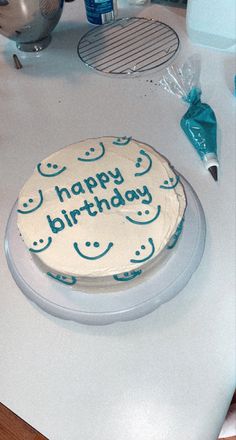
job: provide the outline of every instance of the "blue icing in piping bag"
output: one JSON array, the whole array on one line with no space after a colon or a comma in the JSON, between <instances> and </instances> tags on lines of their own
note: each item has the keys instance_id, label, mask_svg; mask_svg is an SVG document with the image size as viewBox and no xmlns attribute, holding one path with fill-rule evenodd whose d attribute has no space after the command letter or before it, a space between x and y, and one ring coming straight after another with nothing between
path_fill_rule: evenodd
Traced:
<instances>
[{"instance_id":1,"label":"blue icing in piping bag","mask_svg":"<svg viewBox=\"0 0 236 440\"><path fill-rule=\"evenodd\" d=\"M201 90L199 86L200 66L199 59L195 56L189 58L185 64L180 68L177 69L173 66L166 68L167 72L160 81L160 85L167 91L177 96L190 105L188 110L181 119L180 125L189 140L197 152L204 164L206 168L211 174L216 182L218 179L218 170L219 164L217 156L217 123L215 113L209 105L201 102Z\"/></svg>"},{"instance_id":2,"label":"blue icing in piping bag","mask_svg":"<svg viewBox=\"0 0 236 440\"><path fill-rule=\"evenodd\" d=\"M188 110L182 118L180 122L181 127L196 150L207 168L211 173L214 179L217 181L217 169L219 165L216 153L217 151L216 133L217 125L215 114L211 107L207 104L201 102L200 98L201 94L201 90L197 88L193 88L190 92L187 98L187 102L191 104Z\"/></svg>"}]
</instances>

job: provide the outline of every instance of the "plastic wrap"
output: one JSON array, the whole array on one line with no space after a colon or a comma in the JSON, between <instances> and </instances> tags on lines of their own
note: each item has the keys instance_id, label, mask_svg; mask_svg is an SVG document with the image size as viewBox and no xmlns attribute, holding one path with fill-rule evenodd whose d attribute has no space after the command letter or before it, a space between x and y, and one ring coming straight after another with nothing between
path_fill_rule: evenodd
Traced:
<instances>
[{"instance_id":1,"label":"plastic wrap","mask_svg":"<svg viewBox=\"0 0 236 440\"><path fill-rule=\"evenodd\" d=\"M189 105L189 110L181 117L180 125L189 140L197 152L206 167L210 172L215 180L219 180L217 171L219 164L217 157L217 122L215 114L211 107L207 104L201 102L201 89L199 81L200 77L200 59L196 56L191 56L180 68L173 66L168 67L160 82L161 87L168 92L178 97Z\"/></svg>"}]
</instances>

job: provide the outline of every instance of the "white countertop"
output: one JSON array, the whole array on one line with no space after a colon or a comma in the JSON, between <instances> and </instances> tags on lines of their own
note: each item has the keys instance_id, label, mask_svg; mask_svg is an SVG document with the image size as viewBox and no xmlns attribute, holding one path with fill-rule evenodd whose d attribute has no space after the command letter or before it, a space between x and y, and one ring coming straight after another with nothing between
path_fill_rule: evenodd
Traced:
<instances>
[{"instance_id":1,"label":"white countertop","mask_svg":"<svg viewBox=\"0 0 236 440\"><path fill-rule=\"evenodd\" d=\"M81 139L103 135L130 135L154 146L169 159L191 184L200 198L206 216L207 236L205 252L199 268L183 291L172 300L150 314L137 320L99 327L86 326L52 317L27 300L12 279L7 266L2 245L0 272L0 401L41 432L51 440L216 440L235 387L235 154L236 135L235 131L236 99L233 95L233 79L236 67L233 54L194 46L188 39L185 30L185 10L154 5L142 9L134 8L130 14L156 18L172 26L180 36L181 46L176 62L181 63L191 54L200 53L202 62L201 81L204 101L212 106L218 118L218 142L220 166L219 182L215 183L179 128L179 120L186 109L182 103L156 86L161 74L157 72L131 79L113 78L97 74L81 64L76 51L78 40L91 26L86 22L83 5L66 3L61 21L53 33L53 40L49 47L37 56L17 52L14 43L0 36L0 112L1 116L0 143L1 158L0 163L0 230L2 243L9 213L23 183L31 174L36 163L57 149ZM21 59L24 69L15 70L11 56L15 51Z\"/></svg>"}]
</instances>

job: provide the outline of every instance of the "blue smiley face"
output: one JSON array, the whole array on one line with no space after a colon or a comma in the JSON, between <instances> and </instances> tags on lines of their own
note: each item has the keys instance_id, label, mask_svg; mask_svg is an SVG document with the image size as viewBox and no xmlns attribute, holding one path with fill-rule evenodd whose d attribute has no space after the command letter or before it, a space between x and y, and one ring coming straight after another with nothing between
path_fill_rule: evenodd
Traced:
<instances>
[{"instance_id":1,"label":"blue smiley face","mask_svg":"<svg viewBox=\"0 0 236 440\"><path fill-rule=\"evenodd\" d=\"M48 276L65 285L69 285L71 286L77 283L77 278L73 276L67 275L63 275L59 274L55 275L50 272L47 272L47 274Z\"/></svg>"},{"instance_id":2,"label":"blue smiley face","mask_svg":"<svg viewBox=\"0 0 236 440\"><path fill-rule=\"evenodd\" d=\"M37 165L37 169L40 175L44 177L54 177L59 175L65 171L66 169L66 167L64 165L61 169L57 164L48 163L43 167L42 163L40 163ZM44 171L41 169L44 168Z\"/></svg>"},{"instance_id":3,"label":"blue smiley face","mask_svg":"<svg viewBox=\"0 0 236 440\"><path fill-rule=\"evenodd\" d=\"M129 144L132 139L132 137L128 137L124 136L125 137L119 137L115 139L117 140L113 141L113 145L120 146L125 146Z\"/></svg>"},{"instance_id":4,"label":"blue smiley face","mask_svg":"<svg viewBox=\"0 0 236 440\"><path fill-rule=\"evenodd\" d=\"M172 178L174 177L169 178L169 180L165 180L161 186L160 184L160 188L163 189L173 189L178 185L179 181L179 176L176 176L176 179Z\"/></svg>"},{"instance_id":5,"label":"blue smiley face","mask_svg":"<svg viewBox=\"0 0 236 440\"><path fill-rule=\"evenodd\" d=\"M25 201L21 207L25 209L17 209L17 213L18 212L22 214L26 214L31 213L39 209L43 202L43 194L41 190L38 191L38 196L36 200L32 198L29 198L26 203Z\"/></svg>"},{"instance_id":6,"label":"blue smiley face","mask_svg":"<svg viewBox=\"0 0 236 440\"><path fill-rule=\"evenodd\" d=\"M184 217L179 224L174 235L171 238L169 242L166 247L168 250L173 249L176 245L178 241L183 229L184 219Z\"/></svg>"},{"instance_id":7,"label":"blue smiley face","mask_svg":"<svg viewBox=\"0 0 236 440\"><path fill-rule=\"evenodd\" d=\"M35 253L39 253L45 251L50 246L52 242L52 238L50 237L49 236L45 245L45 241L43 239L39 239L39 241L34 241L32 246L34 247L29 248L29 251ZM40 247L38 246L43 245Z\"/></svg>"},{"instance_id":8,"label":"blue smiley face","mask_svg":"<svg viewBox=\"0 0 236 440\"><path fill-rule=\"evenodd\" d=\"M148 240L150 247L149 245L150 250L146 256L144 257L141 256L143 255L141 254L146 253L146 247L145 245L141 245L141 247L139 251L138 249L135 253L135 254L138 258L139 256L143 258L131 259L130 262L133 263L139 263L144 262L150 259L153 255L155 251L155 247L152 238L149 238ZM143 252L144 250L145 252Z\"/></svg>"},{"instance_id":9,"label":"blue smiley face","mask_svg":"<svg viewBox=\"0 0 236 440\"><path fill-rule=\"evenodd\" d=\"M113 244L112 242L109 243L105 249L105 250L98 254L94 256L84 254L80 249L78 245L79 244L75 242L73 246L76 251L82 258L90 260L96 260L101 258L105 256L109 251L112 248ZM98 248L100 247L100 243L98 242L94 242L93 245L94 248ZM85 244L86 247L89 248L92 246L92 243L88 241Z\"/></svg>"},{"instance_id":10,"label":"blue smiley face","mask_svg":"<svg viewBox=\"0 0 236 440\"><path fill-rule=\"evenodd\" d=\"M139 172L136 172L135 175L136 177L145 175L147 173L151 170L152 166L152 160L149 154L145 152L145 151L141 149L138 154L142 155L138 157L135 164L136 168L143 168L143 170Z\"/></svg>"},{"instance_id":11,"label":"blue smiley face","mask_svg":"<svg viewBox=\"0 0 236 440\"><path fill-rule=\"evenodd\" d=\"M150 219L147 220L142 220L144 221L136 220L134 219L129 216L126 216L126 219L130 222L137 225L146 225L151 223L158 219L159 216L161 211L161 206L159 205L158 204L156 212L154 216L155 217L150 218L150 213L149 209L145 210L144 212L142 211L138 211L137 214L140 217L144 216L144 215Z\"/></svg>"},{"instance_id":12,"label":"blue smiley face","mask_svg":"<svg viewBox=\"0 0 236 440\"><path fill-rule=\"evenodd\" d=\"M130 281L137 277L141 275L142 271L143 270L134 270L132 271L122 273L124 274L114 275L113 277L116 281L121 282L125 282Z\"/></svg>"},{"instance_id":13,"label":"blue smiley face","mask_svg":"<svg viewBox=\"0 0 236 440\"><path fill-rule=\"evenodd\" d=\"M100 159L104 156L105 152L105 147L103 143L101 142L100 141L99 146L93 146L87 149L85 152L83 157L80 157L76 158L80 161L85 162L91 162L96 161Z\"/></svg>"}]
</instances>

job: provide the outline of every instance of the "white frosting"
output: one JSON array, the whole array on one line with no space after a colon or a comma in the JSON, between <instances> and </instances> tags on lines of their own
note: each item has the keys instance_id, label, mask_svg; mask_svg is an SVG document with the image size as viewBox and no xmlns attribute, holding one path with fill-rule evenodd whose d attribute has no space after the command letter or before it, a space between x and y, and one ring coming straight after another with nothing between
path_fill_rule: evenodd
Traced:
<instances>
[{"instance_id":1,"label":"white frosting","mask_svg":"<svg viewBox=\"0 0 236 440\"><path fill-rule=\"evenodd\" d=\"M56 152L38 164L33 173L20 192L18 204L18 226L24 241L38 265L46 272L50 272L51 276L67 284L93 284L109 280L116 283L124 278L121 274L129 272L134 277L158 257L175 232L182 219L186 204L184 191L181 183L166 159L149 146L129 138L102 137L95 139L89 139L66 147Z\"/></svg>"}]
</instances>

